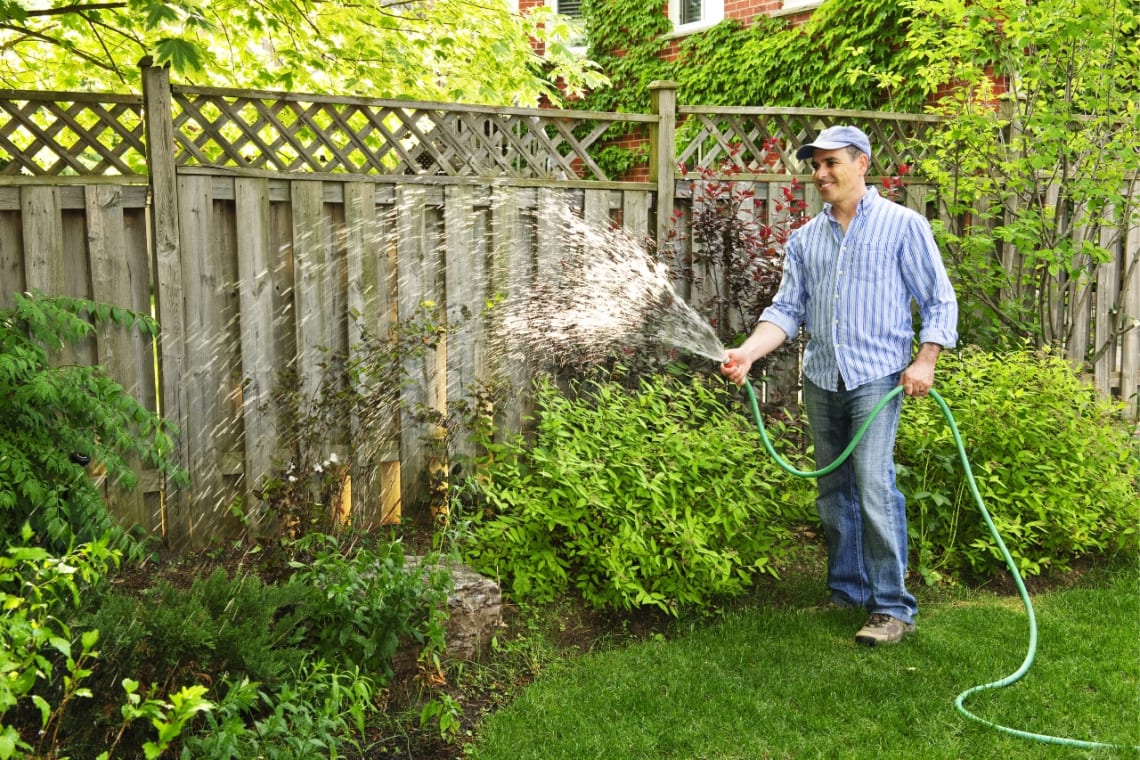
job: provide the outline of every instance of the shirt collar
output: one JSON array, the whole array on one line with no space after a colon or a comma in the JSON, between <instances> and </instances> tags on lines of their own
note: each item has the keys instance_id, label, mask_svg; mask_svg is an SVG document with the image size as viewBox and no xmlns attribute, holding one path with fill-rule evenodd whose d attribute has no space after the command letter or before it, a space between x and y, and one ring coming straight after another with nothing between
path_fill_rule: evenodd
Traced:
<instances>
[{"instance_id":1,"label":"shirt collar","mask_svg":"<svg viewBox=\"0 0 1140 760\"><path fill-rule=\"evenodd\" d=\"M857 204L856 209L856 216L863 214L868 208L873 203L880 197L876 187L872 185L867 185L867 191ZM832 211L832 203L825 203L822 210L829 220L835 221Z\"/></svg>"}]
</instances>

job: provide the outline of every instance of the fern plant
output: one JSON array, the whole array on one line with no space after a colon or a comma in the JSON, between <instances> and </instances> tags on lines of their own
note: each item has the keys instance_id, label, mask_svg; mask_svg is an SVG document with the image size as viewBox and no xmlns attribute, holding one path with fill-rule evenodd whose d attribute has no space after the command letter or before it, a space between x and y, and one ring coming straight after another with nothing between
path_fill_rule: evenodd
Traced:
<instances>
[{"instance_id":1,"label":"fern plant","mask_svg":"<svg viewBox=\"0 0 1140 760\"><path fill-rule=\"evenodd\" d=\"M34 530L37 542L56 551L106 535L126 537L107 510L99 489L86 471L87 462L99 464L109 480L132 488L138 479L127 463L136 459L180 481L186 478L168 460L175 429L142 405L99 367L64 363L56 354L65 347L75 345L90 337L97 323L109 323L150 336L157 335L158 324L147 315L83 299L31 293L15 294L12 307L0 311L0 418L5 422L0 427L0 530L15 536L26 522Z\"/></svg>"}]
</instances>

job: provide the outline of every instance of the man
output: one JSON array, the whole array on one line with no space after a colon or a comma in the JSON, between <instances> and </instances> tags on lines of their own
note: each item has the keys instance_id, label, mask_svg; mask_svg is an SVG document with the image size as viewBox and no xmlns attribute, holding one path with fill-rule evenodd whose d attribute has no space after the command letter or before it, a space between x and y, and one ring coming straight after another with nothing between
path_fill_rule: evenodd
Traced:
<instances>
[{"instance_id":1,"label":"man","mask_svg":"<svg viewBox=\"0 0 1140 760\"><path fill-rule=\"evenodd\" d=\"M825 203L822 211L789 238L781 285L772 303L762 314L753 332L740 347L728 350L722 374L740 385L752 366L804 327L809 339L804 354L804 402L814 443L817 468L826 467L840 455L878 402L899 384L908 396L925 396L933 385L936 361L942 348L956 345L957 301L925 217L886 199L864 183L872 152L868 136L853 126L831 126L796 151L797 159L811 159L813 181ZM877 417L849 460L818 481L817 508L828 546L828 586L832 603L841 607L865 608L871 616L855 636L858 643L870 646L897 642L915 629L916 599L906 590L907 546L905 500L896 485L893 453L902 400L896 395ZM915 354L911 303L916 301L921 322L918 350Z\"/></svg>"}]
</instances>

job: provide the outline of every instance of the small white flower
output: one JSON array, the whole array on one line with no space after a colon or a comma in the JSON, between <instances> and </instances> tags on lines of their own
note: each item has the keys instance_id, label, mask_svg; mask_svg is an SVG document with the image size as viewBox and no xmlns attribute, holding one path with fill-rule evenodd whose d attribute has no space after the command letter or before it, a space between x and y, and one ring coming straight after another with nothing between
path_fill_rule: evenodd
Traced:
<instances>
[{"instance_id":1,"label":"small white flower","mask_svg":"<svg viewBox=\"0 0 1140 760\"><path fill-rule=\"evenodd\" d=\"M330 454L328 461L329 464L334 464L334 465L339 463L339 458L336 452Z\"/></svg>"}]
</instances>

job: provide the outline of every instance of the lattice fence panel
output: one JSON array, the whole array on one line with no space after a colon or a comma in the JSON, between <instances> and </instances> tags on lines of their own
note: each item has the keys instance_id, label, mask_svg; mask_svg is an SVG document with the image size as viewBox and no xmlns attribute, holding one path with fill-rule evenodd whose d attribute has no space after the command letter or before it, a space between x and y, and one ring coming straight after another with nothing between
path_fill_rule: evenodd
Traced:
<instances>
[{"instance_id":1,"label":"lattice fence panel","mask_svg":"<svg viewBox=\"0 0 1140 760\"><path fill-rule=\"evenodd\" d=\"M528 109L489 109L458 105L181 87L174 87L174 119L179 165L239 167L275 172L301 171L364 174L466 177L499 176L533 179L610 179L589 154L590 149L629 122L652 122L652 116L629 114L620 115Z\"/></svg>"},{"instance_id":2,"label":"lattice fence panel","mask_svg":"<svg viewBox=\"0 0 1140 760\"><path fill-rule=\"evenodd\" d=\"M780 109L772 108L722 108L680 107L678 111L683 122L678 131L678 162L691 174L701 169L719 169L729 166L742 172L756 174L808 174L811 170L809 163L795 158L795 149L813 139L824 127L839 123L852 124L864 130L870 138L874 153L869 174L873 176L895 176L901 164L913 165L926 155L926 136L940 121L934 116L851 111L847 112Z\"/></svg>"},{"instance_id":3,"label":"lattice fence panel","mask_svg":"<svg viewBox=\"0 0 1140 760\"><path fill-rule=\"evenodd\" d=\"M144 175L146 171L142 96L0 90L0 175Z\"/></svg>"}]
</instances>

